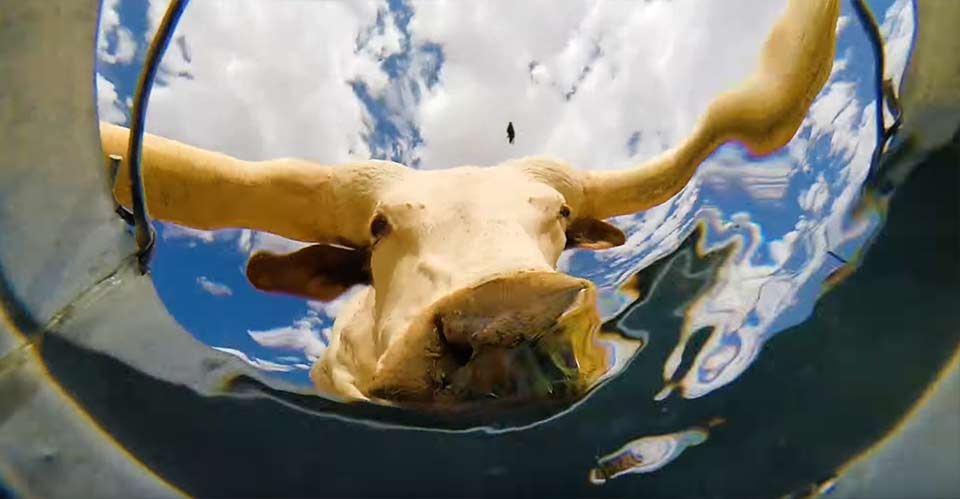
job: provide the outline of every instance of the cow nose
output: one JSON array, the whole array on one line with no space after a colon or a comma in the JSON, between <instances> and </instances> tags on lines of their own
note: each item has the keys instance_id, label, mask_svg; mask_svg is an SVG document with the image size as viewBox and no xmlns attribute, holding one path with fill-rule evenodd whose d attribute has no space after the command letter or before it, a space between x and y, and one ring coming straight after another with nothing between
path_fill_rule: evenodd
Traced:
<instances>
[{"instance_id":1,"label":"cow nose","mask_svg":"<svg viewBox=\"0 0 960 499\"><path fill-rule=\"evenodd\" d=\"M444 352L440 380L442 386L439 397L460 401L490 398L558 398L576 395L587 385L596 364L595 335L599 322L594 301L595 293L593 285L588 281L558 273L530 272L506 278L496 279L457 293L444 300L434 316L434 326Z\"/></svg>"},{"instance_id":2,"label":"cow nose","mask_svg":"<svg viewBox=\"0 0 960 499\"><path fill-rule=\"evenodd\" d=\"M530 340L546 334L555 329L559 318L572 307L584 305L592 286L588 281L573 278L557 273L533 273L519 277L490 281L474 288L462 291L451 297L436 314L435 323L443 332L444 339L451 344L468 344L476 347L481 345L502 346L514 346L525 340Z\"/></svg>"}]
</instances>

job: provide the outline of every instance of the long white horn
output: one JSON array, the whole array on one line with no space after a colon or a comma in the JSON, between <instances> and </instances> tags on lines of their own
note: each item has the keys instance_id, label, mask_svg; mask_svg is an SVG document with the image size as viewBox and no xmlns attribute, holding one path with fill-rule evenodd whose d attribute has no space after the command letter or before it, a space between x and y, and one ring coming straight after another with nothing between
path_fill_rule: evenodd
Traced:
<instances>
[{"instance_id":1,"label":"long white horn","mask_svg":"<svg viewBox=\"0 0 960 499\"><path fill-rule=\"evenodd\" d=\"M720 95L713 100L689 137L679 145L648 161L624 170L582 172L585 199L583 215L601 218L633 213L651 208L668 200L682 189L693 175L698 165L719 146L730 141L740 141L755 155L769 154L789 142L799 127L813 99L823 87L831 72L835 49L836 27L840 9L839 0L789 0L788 6L766 39L757 69L740 87Z\"/></svg>"},{"instance_id":2,"label":"long white horn","mask_svg":"<svg viewBox=\"0 0 960 499\"><path fill-rule=\"evenodd\" d=\"M368 225L381 187L388 181L405 173L407 169L400 164L383 161L369 161L333 166L327 166L296 159L281 159L257 162L249 162L145 133L143 144L143 176L148 211L152 217L199 229L246 228L270 232L292 239L308 242L333 243L357 247L366 245L369 241ZM101 122L101 138L105 159L112 155L123 155L126 151L129 129ZM114 186L114 194L119 202L129 208L131 199L128 170L125 162L119 170Z\"/></svg>"}]
</instances>

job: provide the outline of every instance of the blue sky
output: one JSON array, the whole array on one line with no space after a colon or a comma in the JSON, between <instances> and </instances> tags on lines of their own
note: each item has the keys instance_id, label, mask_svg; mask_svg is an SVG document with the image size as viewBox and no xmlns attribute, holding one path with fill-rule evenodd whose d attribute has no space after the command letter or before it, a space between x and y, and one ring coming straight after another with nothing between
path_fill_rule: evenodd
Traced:
<instances>
[{"instance_id":1,"label":"blue sky","mask_svg":"<svg viewBox=\"0 0 960 499\"><path fill-rule=\"evenodd\" d=\"M754 22L720 3L697 9L689 2L663 3L628 2L602 8L567 6L531 30L518 23L537 18L537 9L496 2L357 2L348 6L324 2L228 2L211 0L190 5L169 49L148 115L149 131L249 159L292 155L338 162L359 156L394 160L419 168L440 168L460 164L490 164L519 154L550 153L587 168L628 165L677 142L711 96L735 83L752 67L754 52L778 10L763 1L738 0L756 9ZM873 147L873 127L866 119L873 98L871 51L848 2L843 2L844 28L839 32L836 71L791 146L762 160L748 157L736 144L723 147L704 164L690 188L670 202L647 213L616 219L630 238L624 247L604 252L576 252L561 265L609 290L623 277L670 251L699 218L741 226L708 232L709 243L719 243L736 234L758 244L755 252L745 252L726 283L719 285L692 323L717 325L720 332L703 346L702 362L731 343L754 346L809 314L823 278L839 264L826 251L849 257L868 232L852 234L842 211L864 171L865 154ZM251 248L293 249L288 242L239 230L204 233L157 222L160 238L153 266L153 282L172 316L204 343L237 351L286 380L307 383L308 350L269 348L247 333L272 331L292 341L306 337L324 340L336 310L300 299L255 291L242 272ZM113 0L101 24L103 43L97 64L100 118L124 124L149 32L163 4L158 0ZM878 19L904 23L903 0L870 1ZM724 377L734 379L752 360L750 352L737 352ZM502 136L508 119L518 127L518 145L511 149ZM735 316L719 315L711 304L741 303ZM905 59L902 36L891 63L895 75ZM720 387L720 382L690 386L694 394ZM770 299L762 287L779 290Z\"/></svg>"}]
</instances>

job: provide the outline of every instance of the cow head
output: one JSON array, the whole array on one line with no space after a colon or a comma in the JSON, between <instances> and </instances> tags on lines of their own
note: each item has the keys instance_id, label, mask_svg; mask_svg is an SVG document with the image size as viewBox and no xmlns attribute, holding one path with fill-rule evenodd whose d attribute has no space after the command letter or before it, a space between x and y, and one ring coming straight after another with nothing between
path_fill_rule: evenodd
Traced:
<instances>
[{"instance_id":1,"label":"cow head","mask_svg":"<svg viewBox=\"0 0 960 499\"><path fill-rule=\"evenodd\" d=\"M623 244L625 236L618 228L599 219L580 215L584 197L566 165L544 158L529 158L489 168L467 167L435 171L411 171L375 186L376 198L367 217L367 239L354 247L313 245L287 255L257 253L247 263L249 281L262 290L286 292L320 300L332 300L352 285L370 284L357 313L338 318L335 341L314 372L316 382L342 393L360 392L361 396L408 402L459 402L496 399L509 400L578 396L606 370L606 352L595 340L599 324L593 283L555 271L561 252L572 247L603 249ZM350 380L345 388L336 379L336 369L345 369Z\"/></svg>"}]
</instances>

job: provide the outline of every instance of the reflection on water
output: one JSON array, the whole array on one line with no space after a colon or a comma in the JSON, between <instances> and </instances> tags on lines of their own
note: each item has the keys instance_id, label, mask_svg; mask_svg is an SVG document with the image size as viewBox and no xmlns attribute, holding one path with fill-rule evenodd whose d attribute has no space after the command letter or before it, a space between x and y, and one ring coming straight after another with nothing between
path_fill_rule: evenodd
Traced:
<instances>
[{"instance_id":1,"label":"reflection on water","mask_svg":"<svg viewBox=\"0 0 960 499\"><path fill-rule=\"evenodd\" d=\"M606 385L628 370L653 373L653 363L669 357L675 343L682 340L690 346L675 367L676 374L666 380L669 385L675 383L692 368L694 354L703 346L706 335L696 332L686 338L680 337L686 312L717 285L726 267L738 252L739 244L733 237L724 245L706 248L707 223L699 223L674 251L633 274L619 289L600 304L609 312L608 318L600 327L599 342L608 352L610 367L585 396L577 399L540 400L536 403L512 404L487 403L480 406L417 406L415 411L366 403L343 404L306 394L297 394L273 388L246 376L235 377L224 384L224 392L239 396L264 396L310 414L335 414L360 419L380 428L409 426L454 431L482 429L493 432L510 432L534 427L558 420L595 396ZM634 381L630 391L635 395L656 393L656 379L645 377ZM637 400L644 406L654 401L650 401Z\"/></svg>"},{"instance_id":2,"label":"reflection on water","mask_svg":"<svg viewBox=\"0 0 960 499\"><path fill-rule=\"evenodd\" d=\"M716 285L739 246L734 237L727 244L705 249L703 245L709 229L706 223L699 223L680 245L670 254L652 263L631 276L613 293L607 295L598 303L611 317L602 328L601 341L606 342L614 353L608 377L620 372L648 342L653 342L662 347L666 338L673 336L672 332L680 328L679 344L667 360L671 370L663 376L668 388L673 385L685 351L684 347L699 330L693 331L678 327L688 311ZM690 368L690 357L686 361L683 372Z\"/></svg>"},{"instance_id":3,"label":"reflection on water","mask_svg":"<svg viewBox=\"0 0 960 499\"><path fill-rule=\"evenodd\" d=\"M647 473L655 471L668 464L679 456L688 447L697 445L705 441L708 436L707 432L699 429L695 429L664 435L645 437L629 442L626 446L609 455L602 457L598 463L598 468L592 469L589 476L590 482L599 485L609 480L626 474Z\"/></svg>"},{"instance_id":4,"label":"reflection on water","mask_svg":"<svg viewBox=\"0 0 960 499\"><path fill-rule=\"evenodd\" d=\"M622 448L599 459L597 468L591 469L589 473L589 481L596 485L601 485L607 481L628 474L639 474L653 472L665 466L676 459L689 447L698 445L706 441L709 435L709 430L704 428L694 428L688 430L662 435L650 436L639 438L628 443ZM716 420L709 423L708 428L723 422Z\"/></svg>"},{"instance_id":5,"label":"reflection on water","mask_svg":"<svg viewBox=\"0 0 960 499\"><path fill-rule=\"evenodd\" d=\"M783 153L764 159L752 158L738 147L727 145L707 161L687 189L669 203L623 221L631 235L626 246L595 254L578 253L571 258L570 269L576 275L587 276L606 288L600 301L604 313L614 314L633 298L617 282L630 283L630 274L669 253L698 224L705 228L703 250L734 244L736 248L712 286L682 311L684 319L679 340L663 367L664 388L656 397L662 400L675 390L686 398L699 398L733 381L755 361L765 343L777 333L806 319L823 290L854 269L850 264L882 222L882 209L858 202L876 144L875 109L870 52L848 4L844 3L834 71L796 136ZM906 61L913 32L913 11L910 2L894 2L879 19L886 39L887 77L899 83ZM695 352L688 352L690 339L699 331L708 331L705 343ZM678 378L677 368L685 355L693 355L691 368Z\"/></svg>"}]
</instances>

